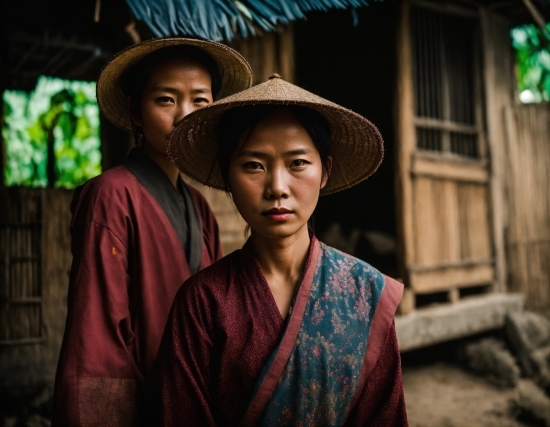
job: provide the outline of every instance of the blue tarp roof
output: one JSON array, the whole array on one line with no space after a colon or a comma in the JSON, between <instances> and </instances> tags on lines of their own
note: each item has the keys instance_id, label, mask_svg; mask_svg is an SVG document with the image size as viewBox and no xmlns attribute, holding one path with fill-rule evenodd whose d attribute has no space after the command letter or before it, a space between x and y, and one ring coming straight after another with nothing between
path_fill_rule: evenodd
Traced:
<instances>
[{"instance_id":1,"label":"blue tarp roof","mask_svg":"<svg viewBox=\"0 0 550 427\"><path fill-rule=\"evenodd\" d=\"M313 10L324 11L335 8L340 9L353 9L368 5L367 0L214 0L126 0L135 17L145 23L157 37L178 36L195 36L218 41L224 40L229 41L237 34L246 37L255 34L255 28L267 31L273 31L278 24L285 24L295 20L305 18L305 13Z\"/></svg>"}]
</instances>

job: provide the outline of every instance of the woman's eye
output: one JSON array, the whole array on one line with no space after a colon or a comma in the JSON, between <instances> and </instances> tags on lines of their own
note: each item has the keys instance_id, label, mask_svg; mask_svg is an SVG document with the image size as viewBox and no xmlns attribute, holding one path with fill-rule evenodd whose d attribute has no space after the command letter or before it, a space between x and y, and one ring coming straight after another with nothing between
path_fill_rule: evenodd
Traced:
<instances>
[{"instance_id":1,"label":"woman's eye","mask_svg":"<svg viewBox=\"0 0 550 427\"><path fill-rule=\"evenodd\" d=\"M262 165L258 162L248 162L244 164L244 166L246 169L259 170L263 169Z\"/></svg>"},{"instance_id":2,"label":"woman's eye","mask_svg":"<svg viewBox=\"0 0 550 427\"><path fill-rule=\"evenodd\" d=\"M161 103L173 103L173 101L171 97L166 96L162 96L162 97L157 98L157 101Z\"/></svg>"},{"instance_id":3,"label":"woman's eye","mask_svg":"<svg viewBox=\"0 0 550 427\"><path fill-rule=\"evenodd\" d=\"M196 104L202 105L209 104L211 103L209 99L205 98L198 98L193 102Z\"/></svg>"},{"instance_id":4,"label":"woman's eye","mask_svg":"<svg viewBox=\"0 0 550 427\"><path fill-rule=\"evenodd\" d=\"M302 167L310 163L303 159L296 159L291 163L291 167Z\"/></svg>"}]
</instances>

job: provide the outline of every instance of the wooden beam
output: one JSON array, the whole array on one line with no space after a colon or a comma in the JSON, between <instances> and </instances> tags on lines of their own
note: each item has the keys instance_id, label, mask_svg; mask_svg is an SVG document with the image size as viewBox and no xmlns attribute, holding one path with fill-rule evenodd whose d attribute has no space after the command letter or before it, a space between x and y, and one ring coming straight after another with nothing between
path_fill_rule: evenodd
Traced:
<instances>
[{"instance_id":1,"label":"wooden beam","mask_svg":"<svg viewBox=\"0 0 550 427\"><path fill-rule=\"evenodd\" d=\"M439 157L435 158L426 156L415 155L413 159L411 171L412 175L417 176L426 176L439 179L447 179L466 182L473 182L485 184L489 183L489 173L484 162L475 162L456 161Z\"/></svg>"},{"instance_id":2,"label":"wooden beam","mask_svg":"<svg viewBox=\"0 0 550 427\"><path fill-rule=\"evenodd\" d=\"M471 135L475 135L480 133L481 131L480 127L476 125L471 125L454 122L446 120L442 120L430 118L419 117L415 117L414 121L416 126L420 127L436 129L453 132L458 132Z\"/></svg>"},{"instance_id":3,"label":"wooden beam","mask_svg":"<svg viewBox=\"0 0 550 427\"><path fill-rule=\"evenodd\" d=\"M533 19L543 32L545 34L548 36L548 31L546 28L546 23L543 16L533 3L531 0L522 0L524 4L533 18Z\"/></svg>"},{"instance_id":4,"label":"wooden beam","mask_svg":"<svg viewBox=\"0 0 550 427\"><path fill-rule=\"evenodd\" d=\"M484 284L492 284L495 277L495 269L493 265L485 264L480 265L449 267L436 268L423 271L411 271L410 276L411 288L418 294L449 290L455 287L461 287L476 286Z\"/></svg>"}]
</instances>

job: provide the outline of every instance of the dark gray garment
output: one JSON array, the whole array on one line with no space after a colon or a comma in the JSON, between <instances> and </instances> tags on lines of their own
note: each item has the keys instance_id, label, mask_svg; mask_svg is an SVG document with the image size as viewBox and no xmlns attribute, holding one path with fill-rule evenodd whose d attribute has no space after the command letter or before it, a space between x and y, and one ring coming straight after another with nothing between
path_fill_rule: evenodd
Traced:
<instances>
[{"instance_id":1,"label":"dark gray garment","mask_svg":"<svg viewBox=\"0 0 550 427\"><path fill-rule=\"evenodd\" d=\"M125 165L136 177L143 186L154 198L166 214L178 237L185 252L191 273L195 274L199 269L202 257L202 226L190 193L186 185L179 176L178 181L178 191L172 184L165 171L144 153L142 148L138 147L131 150L126 161Z\"/></svg>"}]
</instances>

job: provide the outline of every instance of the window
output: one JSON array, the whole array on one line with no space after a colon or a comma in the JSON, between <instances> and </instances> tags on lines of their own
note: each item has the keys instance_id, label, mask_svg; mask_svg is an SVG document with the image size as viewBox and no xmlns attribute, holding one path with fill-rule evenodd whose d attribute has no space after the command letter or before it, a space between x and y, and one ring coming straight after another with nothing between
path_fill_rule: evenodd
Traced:
<instances>
[{"instance_id":1,"label":"window","mask_svg":"<svg viewBox=\"0 0 550 427\"><path fill-rule=\"evenodd\" d=\"M413 7L411 11L412 21L413 64L415 95L415 121L417 136L417 145L420 150L470 158L481 158L480 148L481 126L479 91L479 85L477 69L477 55L475 42L479 27L475 18L445 14L435 10Z\"/></svg>"},{"instance_id":2,"label":"window","mask_svg":"<svg viewBox=\"0 0 550 427\"><path fill-rule=\"evenodd\" d=\"M95 83L64 80L42 76L37 81L36 89L30 93L6 90L3 94L4 118L2 132L6 153L6 163L4 173L5 184L9 186L18 185L33 187L61 187L72 188L101 173L101 160L99 130L99 111L95 98Z\"/></svg>"}]
</instances>

